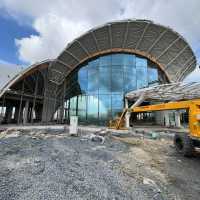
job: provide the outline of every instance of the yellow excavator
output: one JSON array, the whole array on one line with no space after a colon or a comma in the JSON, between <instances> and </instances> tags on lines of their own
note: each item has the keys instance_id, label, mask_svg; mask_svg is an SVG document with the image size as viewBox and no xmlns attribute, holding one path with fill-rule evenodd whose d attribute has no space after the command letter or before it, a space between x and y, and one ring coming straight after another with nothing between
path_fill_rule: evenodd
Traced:
<instances>
[{"instance_id":1,"label":"yellow excavator","mask_svg":"<svg viewBox=\"0 0 200 200\"><path fill-rule=\"evenodd\" d=\"M188 110L189 118L189 132L187 132L175 133L174 140L174 144L177 151L185 156L190 156L193 154L195 147L200 147L200 99L192 99L194 100L178 101L164 103L152 105L142 106L138 106L130 108L124 110L120 117L111 125L111 128L120 129L124 129L124 124L125 126L124 120L126 113L129 112L139 113L144 112L160 111L169 110L175 110L184 109Z\"/></svg>"}]
</instances>

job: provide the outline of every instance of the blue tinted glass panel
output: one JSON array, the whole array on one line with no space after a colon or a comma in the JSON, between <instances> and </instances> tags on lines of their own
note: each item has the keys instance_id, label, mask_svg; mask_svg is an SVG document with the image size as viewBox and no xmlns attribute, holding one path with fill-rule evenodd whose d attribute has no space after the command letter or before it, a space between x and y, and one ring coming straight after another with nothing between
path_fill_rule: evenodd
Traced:
<instances>
[{"instance_id":1,"label":"blue tinted glass panel","mask_svg":"<svg viewBox=\"0 0 200 200\"><path fill-rule=\"evenodd\" d=\"M96 66L92 66L88 67L88 92L91 93L98 93L99 79L98 67Z\"/></svg>"},{"instance_id":2,"label":"blue tinted glass panel","mask_svg":"<svg viewBox=\"0 0 200 200\"><path fill-rule=\"evenodd\" d=\"M137 82L137 88L143 88L147 86L148 85L147 76L147 68L145 67L137 67L136 70L137 76L136 74Z\"/></svg>"},{"instance_id":3,"label":"blue tinted glass panel","mask_svg":"<svg viewBox=\"0 0 200 200\"><path fill-rule=\"evenodd\" d=\"M78 73L78 79L79 83L82 93L86 93L87 92L88 84L88 75L87 77L88 73L87 67L84 67L80 69Z\"/></svg>"},{"instance_id":4,"label":"blue tinted glass panel","mask_svg":"<svg viewBox=\"0 0 200 200\"><path fill-rule=\"evenodd\" d=\"M87 97L85 96L80 95L79 97L78 95L78 113L79 119L84 121L86 118L86 109L87 105L86 107L87 99Z\"/></svg>"},{"instance_id":5,"label":"blue tinted glass panel","mask_svg":"<svg viewBox=\"0 0 200 200\"><path fill-rule=\"evenodd\" d=\"M99 119L101 120L105 120L109 118L110 118L111 114L111 95L99 95Z\"/></svg>"},{"instance_id":6,"label":"blue tinted glass panel","mask_svg":"<svg viewBox=\"0 0 200 200\"><path fill-rule=\"evenodd\" d=\"M113 54L112 57L112 65L123 65L123 61L124 57L123 54Z\"/></svg>"},{"instance_id":7,"label":"blue tinted glass panel","mask_svg":"<svg viewBox=\"0 0 200 200\"><path fill-rule=\"evenodd\" d=\"M147 59L143 58L136 57L136 67L147 67Z\"/></svg>"},{"instance_id":8,"label":"blue tinted glass panel","mask_svg":"<svg viewBox=\"0 0 200 200\"><path fill-rule=\"evenodd\" d=\"M79 83L81 91L83 94L87 93L88 85L88 80L86 79L79 79Z\"/></svg>"},{"instance_id":9,"label":"blue tinted glass panel","mask_svg":"<svg viewBox=\"0 0 200 200\"><path fill-rule=\"evenodd\" d=\"M158 72L156 68L148 68L148 82L151 83L158 81Z\"/></svg>"},{"instance_id":10,"label":"blue tinted glass panel","mask_svg":"<svg viewBox=\"0 0 200 200\"><path fill-rule=\"evenodd\" d=\"M81 68L78 73L78 76L82 78L87 78L87 66L85 66Z\"/></svg>"},{"instance_id":11,"label":"blue tinted glass panel","mask_svg":"<svg viewBox=\"0 0 200 200\"><path fill-rule=\"evenodd\" d=\"M123 94L118 94L120 95L114 94L116 95L112 95L112 109L122 109L123 107Z\"/></svg>"},{"instance_id":12,"label":"blue tinted glass panel","mask_svg":"<svg viewBox=\"0 0 200 200\"><path fill-rule=\"evenodd\" d=\"M123 64L126 65L134 66L135 64L135 56L133 55L125 54L124 57Z\"/></svg>"},{"instance_id":13,"label":"blue tinted glass panel","mask_svg":"<svg viewBox=\"0 0 200 200\"><path fill-rule=\"evenodd\" d=\"M105 55L107 56L103 56L99 58L99 65L102 66L110 66L111 64L111 55Z\"/></svg>"},{"instance_id":14,"label":"blue tinted glass panel","mask_svg":"<svg viewBox=\"0 0 200 200\"><path fill-rule=\"evenodd\" d=\"M111 92L111 67L109 66L100 66L99 69L99 93L102 94Z\"/></svg>"},{"instance_id":15,"label":"blue tinted glass panel","mask_svg":"<svg viewBox=\"0 0 200 200\"><path fill-rule=\"evenodd\" d=\"M112 118L115 118L116 116L120 116L121 113L123 108L123 94L118 94L120 95L112 95Z\"/></svg>"},{"instance_id":16,"label":"blue tinted glass panel","mask_svg":"<svg viewBox=\"0 0 200 200\"><path fill-rule=\"evenodd\" d=\"M111 89L113 93L120 92L124 91L123 90L123 67L119 66L112 66L111 81Z\"/></svg>"},{"instance_id":17,"label":"blue tinted glass panel","mask_svg":"<svg viewBox=\"0 0 200 200\"><path fill-rule=\"evenodd\" d=\"M87 116L88 120L97 120L98 118L98 96L88 96L87 99Z\"/></svg>"},{"instance_id":18,"label":"blue tinted glass panel","mask_svg":"<svg viewBox=\"0 0 200 200\"><path fill-rule=\"evenodd\" d=\"M131 67L125 67L124 70L124 88L125 92L126 92L130 91L135 90L137 89L136 76L136 68L134 67L129 66Z\"/></svg>"},{"instance_id":19,"label":"blue tinted glass panel","mask_svg":"<svg viewBox=\"0 0 200 200\"><path fill-rule=\"evenodd\" d=\"M99 58L97 58L93 60L88 63L89 66L99 66Z\"/></svg>"},{"instance_id":20,"label":"blue tinted glass panel","mask_svg":"<svg viewBox=\"0 0 200 200\"><path fill-rule=\"evenodd\" d=\"M142 88L147 86L148 85L147 72L147 60L143 58L136 58L136 72L137 84L137 88Z\"/></svg>"}]
</instances>

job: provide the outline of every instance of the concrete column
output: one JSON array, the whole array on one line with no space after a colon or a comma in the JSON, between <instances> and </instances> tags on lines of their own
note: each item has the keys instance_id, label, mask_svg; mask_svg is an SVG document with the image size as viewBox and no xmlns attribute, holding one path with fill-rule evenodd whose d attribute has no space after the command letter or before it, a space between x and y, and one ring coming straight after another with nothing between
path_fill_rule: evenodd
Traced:
<instances>
[{"instance_id":1,"label":"concrete column","mask_svg":"<svg viewBox=\"0 0 200 200\"><path fill-rule=\"evenodd\" d=\"M16 106L15 109L14 118L14 120L17 124L19 113L19 106Z\"/></svg>"},{"instance_id":2,"label":"concrete column","mask_svg":"<svg viewBox=\"0 0 200 200\"><path fill-rule=\"evenodd\" d=\"M26 101L25 104L25 108L23 118L23 124L26 124L28 120L29 104L29 101Z\"/></svg>"},{"instance_id":3,"label":"concrete column","mask_svg":"<svg viewBox=\"0 0 200 200\"><path fill-rule=\"evenodd\" d=\"M42 117L42 121L43 123L47 122L46 123L51 121L53 117L54 111L54 100L50 99L46 99L44 102L43 106Z\"/></svg>"},{"instance_id":4,"label":"concrete column","mask_svg":"<svg viewBox=\"0 0 200 200\"><path fill-rule=\"evenodd\" d=\"M175 123L176 127L180 128L181 127L180 114L178 111L175 111Z\"/></svg>"},{"instance_id":5,"label":"concrete column","mask_svg":"<svg viewBox=\"0 0 200 200\"><path fill-rule=\"evenodd\" d=\"M36 103L35 110L35 115L36 119L34 119L38 122L41 122L42 118L42 105L39 104L38 106Z\"/></svg>"},{"instance_id":6,"label":"concrete column","mask_svg":"<svg viewBox=\"0 0 200 200\"><path fill-rule=\"evenodd\" d=\"M167 127L171 126L170 125L169 112L170 111L164 111L164 116L165 126Z\"/></svg>"},{"instance_id":7,"label":"concrete column","mask_svg":"<svg viewBox=\"0 0 200 200\"><path fill-rule=\"evenodd\" d=\"M5 119L6 124L7 123L11 123L11 122L12 118L11 120L12 116L13 107L8 105L6 108Z\"/></svg>"},{"instance_id":8,"label":"concrete column","mask_svg":"<svg viewBox=\"0 0 200 200\"><path fill-rule=\"evenodd\" d=\"M165 125L164 120L164 112L162 111L155 111L155 123L158 125L163 125L164 126Z\"/></svg>"},{"instance_id":9,"label":"concrete column","mask_svg":"<svg viewBox=\"0 0 200 200\"><path fill-rule=\"evenodd\" d=\"M130 116L131 116L130 112L127 112L125 115L125 124L126 128L130 128ZM127 110L128 106L128 99L125 98L125 107Z\"/></svg>"}]
</instances>

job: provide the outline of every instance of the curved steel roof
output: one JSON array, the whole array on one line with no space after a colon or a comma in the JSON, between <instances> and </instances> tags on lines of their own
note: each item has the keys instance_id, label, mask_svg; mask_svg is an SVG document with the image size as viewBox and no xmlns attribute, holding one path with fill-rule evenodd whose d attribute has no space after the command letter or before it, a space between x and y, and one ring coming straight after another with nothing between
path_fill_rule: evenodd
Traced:
<instances>
[{"instance_id":1,"label":"curved steel roof","mask_svg":"<svg viewBox=\"0 0 200 200\"><path fill-rule=\"evenodd\" d=\"M146 20L124 20L106 24L91 30L73 41L68 45L52 64L50 68L49 80L59 85L62 83L66 76L83 62L95 56L113 52L128 52L137 54L148 58L157 64L166 75L169 81L169 82L180 81L196 67L196 58L191 48L184 38L172 29Z\"/></svg>"},{"instance_id":2,"label":"curved steel roof","mask_svg":"<svg viewBox=\"0 0 200 200\"><path fill-rule=\"evenodd\" d=\"M41 70L42 69L47 68L52 61L50 60L44 60L46 61L39 62L32 65L25 69L20 71L16 69L15 71L13 68L13 71L9 78L8 78L5 80L3 81L5 82L0 85L0 99L4 93L13 85L22 79L32 74L37 70Z\"/></svg>"}]
</instances>

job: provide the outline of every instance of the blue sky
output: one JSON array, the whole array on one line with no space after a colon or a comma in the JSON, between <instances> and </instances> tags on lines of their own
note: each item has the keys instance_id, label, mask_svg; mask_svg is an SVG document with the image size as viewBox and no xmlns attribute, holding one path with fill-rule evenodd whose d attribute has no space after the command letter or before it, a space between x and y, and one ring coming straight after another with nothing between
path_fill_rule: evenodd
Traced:
<instances>
[{"instance_id":1,"label":"blue sky","mask_svg":"<svg viewBox=\"0 0 200 200\"><path fill-rule=\"evenodd\" d=\"M197 57L199 64L200 62L200 0L143 0L87 0L87 5L85 0L42 0L0 0L0 63L14 64L28 66L26 65L49 58L56 58L57 56L69 42L86 31L91 28L105 23L110 21L131 18L148 19L166 26L169 26L181 34L188 42L192 47ZM200 71L198 68L185 80L190 81L200 81Z\"/></svg>"},{"instance_id":2,"label":"blue sky","mask_svg":"<svg viewBox=\"0 0 200 200\"><path fill-rule=\"evenodd\" d=\"M21 24L21 25L14 19L8 16L2 15L0 15L0 25L1 29L0 34L0 42L1 46L0 51L0 59L9 63L20 64L27 64L20 60L19 61L18 49L15 43L15 39L18 38L18 39L21 38L30 36L32 34L37 34L37 32L30 26Z\"/></svg>"}]
</instances>

